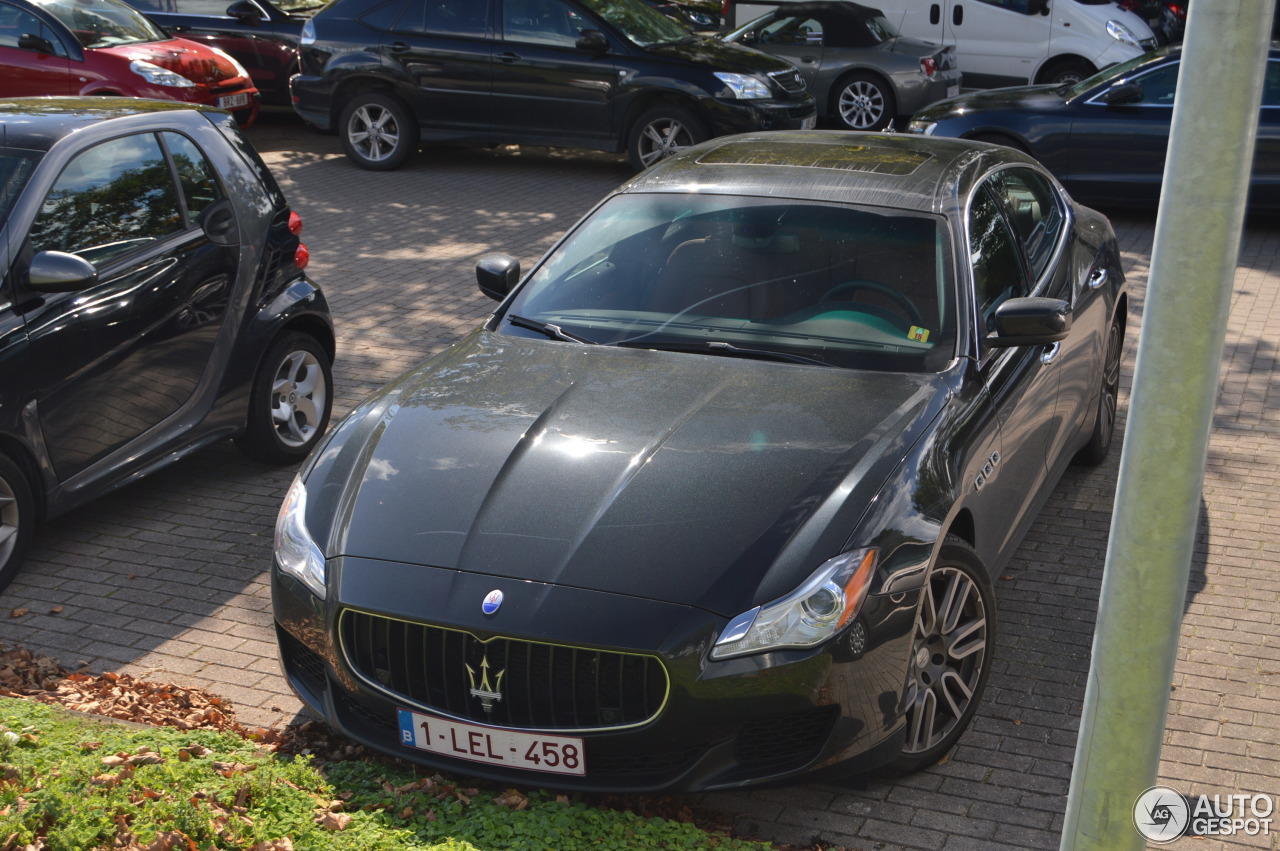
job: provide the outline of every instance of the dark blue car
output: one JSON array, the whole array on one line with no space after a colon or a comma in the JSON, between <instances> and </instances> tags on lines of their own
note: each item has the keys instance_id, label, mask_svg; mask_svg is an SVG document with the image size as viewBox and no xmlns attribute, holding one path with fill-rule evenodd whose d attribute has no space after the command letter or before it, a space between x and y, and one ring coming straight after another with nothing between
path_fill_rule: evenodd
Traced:
<instances>
[{"instance_id":1,"label":"dark blue car","mask_svg":"<svg viewBox=\"0 0 1280 851\"><path fill-rule=\"evenodd\" d=\"M1089 204L1155 207L1159 199L1181 55L1181 46L1168 46L1112 67L1074 85L1014 87L967 94L931 106L916 114L908 129L914 133L965 138L1003 144L1033 155L1054 173L1075 198ZM1280 49L1272 48L1267 64L1249 206L1256 209L1280 209Z\"/></svg>"}]
</instances>

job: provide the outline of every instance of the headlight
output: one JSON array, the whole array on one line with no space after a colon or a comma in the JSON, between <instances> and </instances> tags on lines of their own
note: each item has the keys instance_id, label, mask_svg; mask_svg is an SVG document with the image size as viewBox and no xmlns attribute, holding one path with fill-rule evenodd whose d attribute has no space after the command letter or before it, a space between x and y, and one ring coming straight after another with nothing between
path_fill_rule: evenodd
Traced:
<instances>
[{"instance_id":1,"label":"headlight","mask_svg":"<svg viewBox=\"0 0 1280 851\"><path fill-rule=\"evenodd\" d=\"M310 535L305 525L306 499L306 490L302 481L296 477L286 496L278 516L275 529L274 546L276 560L281 570L299 580L322 599L326 596L326 568L324 556Z\"/></svg>"},{"instance_id":2,"label":"headlight","mask_svg":"<svg viewBox=\"0 0 1280 851\"><path fill-rule=\"evenodd\" d=\"M817 645L832 637L856 616L867 594L877 561L877 549L865 549L845 553L826 562L796 590L782 598L739 615L728 624L712 648L711 658L719 659L783 648L805 648Z\"/></svg>"},{"instance_id":3,"label":"headlight","mask_svg":"<svg viewBox=\"0 0 1280 851\"><path fill-rule=\"evenodd\" d=\"M715 72L715 76L728 86L736 99L766 99L772 96L766 83L753 76L729 72Z\"/></svg>"},{"instance_id":4,"label":"headlight","mask_svg":"<svg viewBox=\"0 0 1280 851\"><path fill-rule=\"evenodd\" d=\"M316 39L315 27L312 19L308 19L304 24L301 32L300 41L300 45L311 45L315 43Z\"/></svg>"},{"instance_id":5,"label":"headlight","mask_svg":"<svg viewBox=\"0 0 1280 851\"><path fill-rule=\"evenodd\" d=\"M219 48L213 47L209 47L212 51L228 61L232 66L235 72L236 76L244 77L248 78L249 74L242 64L229 54Z\"/></svg>"},{"instance_id":6,"label":"headlight","mask_svg":"<svg viewBox=\"0 0 1280 851\"><path fill-rule=\"evenodd\" d=\"M1113 20L1109 20L1106 25L1107 33L1113 38L1123 43L1131 45L1135 47L1141 47L1139 40L1126 25L1119 21Z\"/></svg>"},{"instance_id":7,"label":"headlight","mask_svg":"<svg viewBox=\"0 0 1280 851\"><path fill-rule=\"evenodd\" d=\"M937 126L937 122L921 120L911 120L908 125L907 130L908 133L924 135L932 135Z\"/></svg>"},{"instance_id":8,"label":"headlight","mask_svg":"<svg viewBox=\"0 0 1280 851\"><path fill-rule=\"evenodd\" d=\"M196 86L193 82L175 72L165 69L146 61L134 59L130 64L130 69L151 84L170 87L188 88Z\"/></svg>"}]
</instances>

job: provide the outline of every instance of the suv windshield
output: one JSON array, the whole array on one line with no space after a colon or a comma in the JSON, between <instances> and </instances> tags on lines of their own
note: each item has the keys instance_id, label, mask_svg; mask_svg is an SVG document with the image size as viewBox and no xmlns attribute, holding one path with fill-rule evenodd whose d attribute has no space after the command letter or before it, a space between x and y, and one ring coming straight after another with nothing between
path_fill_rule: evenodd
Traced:
<instances>
[{"instance_id":1,"label":"suv windshield","mask_svg":"<svg viewBox=\"0 0 1280 851\"><path fill-rule=\"evenodd\" d=\"M951 360L954 350L955 302L947 225L941 217L843 205L731 196L640 193L616 196L605 203L540 265L510 305L503 332L525 336L540 333L530 325L552 326L566 339L645 348L779 355L850 368L901 371L939 371Z\"/></svg>"},{"instance_id":2,"label":"suv windshield","mask_svg":"<svg viewBox=\"0 0 1280 851\"><path fill-rule=\"evenodd\" d=\"M117 0L33 0L36 4L58 18L73 34L84 48L101 48L133 43L151 42L169 40L168 36L141 13Z\"/></svg>"},{"instance_id":3,"label":"suv windshield","mask_svg":"<svg viewBox=\"0 0 1280 851\"><path fill-rule=\"evenodd\" d=\"M615 27L620 33L639 46L649 46L655 44L675 42L691 38L691 33L682 25L639 0L582 0L583 5Z\"/></svg>"}]
</instances>

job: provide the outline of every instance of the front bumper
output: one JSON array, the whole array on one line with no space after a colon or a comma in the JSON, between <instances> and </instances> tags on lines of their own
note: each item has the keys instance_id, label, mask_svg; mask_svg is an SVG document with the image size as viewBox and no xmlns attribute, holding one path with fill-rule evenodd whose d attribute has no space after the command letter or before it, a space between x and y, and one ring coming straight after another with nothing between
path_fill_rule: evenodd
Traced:
<instances>
[{"instance_id":1,"label":"front bumper","mask_svg":"<svg viewBox=\"0 0 1280 851\"><path fill-rule=\"evenodd\" d=\"M295 74L288 81L290 100L295 111L307 124L323 131L332 130L335 124L332 108L333 86L326 77L300 74Z\"/></svg>"},{"instance_id":2,"label":"front bumper","mask_svg":"<svg viewBox=\"0 0 1280 851\"><path fill-rule=\"evenodd\" d=\"M816 100L807 94L800 98L789 100L765 100L711 99L704 103L713 125L712 135L717 136L766 130L786 130L811 129L815 126L817 113Z\"/></svg>"},{"instance_id":3,"label":"front bumper","mask_svg":"<svg viewBox=\"0 0 1280 851\"><path fill-rule=\"evenodd\" d=\"M868 600L861 615L864 641L853 642L845 635L816 650L777 652L721 661L710 661L708 652L726 619L687 607L579 589L504 580L447 570L347 558L330 560L330 600L320 601L292 578L273 570L274 608L284 674L299 697L338 731L380 751L442 770L503 782L602 791L729 788L821 771L836 774L874 768L898 755L903 732L901 704L916 600L916 593ZM582 738L586 776L545 773L428 752L402 743L397 711L405 709L469 724L486 724L478 702L466 694L464 666L493 656L492 670L507 669L507 699L512 706L525 705L517 683L533 675L514 670L509 655L499 664L496 649L509 638L589 657L640 656L659 659L667 677L663 694L654 696L655 711L642 718L618 718L582 711L589 724L491 725ZM440 625L450 634L462 634L477 657L469 662L412 644L407 654L397 649L424 624ZM464 685L446 699L406 696L404 673L429 680L445 666ZM393 630L396 642L381 642L373 652L349 626L352 618L413 627ZM499 613L484 615L480 601L497 586L507 595ZM593 687L599 700L601 674Z\"/></svg>"}]
</instances>

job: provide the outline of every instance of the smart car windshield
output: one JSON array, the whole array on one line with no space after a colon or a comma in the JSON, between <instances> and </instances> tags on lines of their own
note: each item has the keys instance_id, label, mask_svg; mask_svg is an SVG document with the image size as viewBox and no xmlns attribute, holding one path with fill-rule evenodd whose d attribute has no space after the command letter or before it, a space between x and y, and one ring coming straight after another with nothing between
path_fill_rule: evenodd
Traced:
<instances>
[{"instance_id":1,"label":"smart car windshield","mask_svg":"<svg viewBox=\"0 0 1280 851\"><path fill-rule=\"evenodd\" d=\"M688 29L639 0L582 0L584 5L616 28L631 41L641 46L682 41L692 37Z\"/></svg>"},{"instance_id":2,"label":"smart car windshield","mask_svg":"<svg viewBox=\"0 0 1280 851\"><path fill-rule=\"evenodd\" d=\"M111 47L126 44L167 40L168 36L141 13L116 0L34 0L39 6L58 18L74 35L82 46L88 48Z\"/></svg>"},{"instance_id":3,"label":"smart car windshield","mask_svg":"<svg viewBox=\"0 0 1280 851\"><path fill-rule=\"evenodd\" d=\"M798 361L804 359L847 368L920 372L944 369L954 353L954 290L947 225L940 217L877 208L734 196L632 193L611 198L563 242L533 274L511 305L504 332L522 336L549 336L530 327L530 320L590 341L621 346Z\"/></svg>"}]
</instances>

